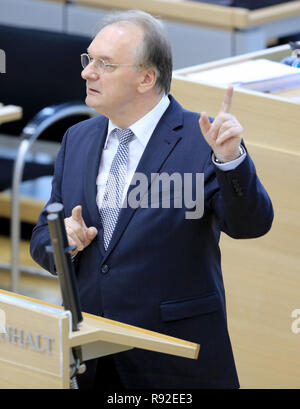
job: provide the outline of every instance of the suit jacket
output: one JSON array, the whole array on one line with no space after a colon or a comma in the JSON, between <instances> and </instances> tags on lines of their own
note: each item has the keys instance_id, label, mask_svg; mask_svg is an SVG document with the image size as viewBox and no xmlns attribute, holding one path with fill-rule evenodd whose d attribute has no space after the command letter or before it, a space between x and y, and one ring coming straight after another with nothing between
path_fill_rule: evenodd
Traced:
<instances>
[{"instance_id":1,"label":"suit jacket","mask_svg":"<svg viewBox=\"0 0 300 409\"><path fill-rule=\"evenodd\" d=\"M256 173L254 165L248 154L244 161L234 170L224 172L216 168L211 159L211 149L203 137L198 124L199 114L185 110L170 96L171 102L152 135L136 170L151 179L151 173L204 173L204 213L200 219L186 219L186 207L179 208L143 207L121 209L119 219L107 251L103 248L103 231L96 201L96 181L101 155L107 132L108 119L101 116L78 123L66 132L56 162L50 202L60 202L64 204L65 217L70 217L73 206L82 205L83 217L87 226L95 226L98 230L98 235L90 245L76 257L75 266L79 289L81 306L83 311L201 344L199 359L194 360L137 349L116 354L114 358L118 372L127 388L234 388L239 386L227 325L225 296L221 268L219 241L221 230L233 238L253 238L263 235L270 229L273 218L272 204ZM50 243L45 210L43 210L34 229L31 242L31 255L38 263L50 272L55 273L55 266L43 248Z\"/></svg>"}]
</instances>

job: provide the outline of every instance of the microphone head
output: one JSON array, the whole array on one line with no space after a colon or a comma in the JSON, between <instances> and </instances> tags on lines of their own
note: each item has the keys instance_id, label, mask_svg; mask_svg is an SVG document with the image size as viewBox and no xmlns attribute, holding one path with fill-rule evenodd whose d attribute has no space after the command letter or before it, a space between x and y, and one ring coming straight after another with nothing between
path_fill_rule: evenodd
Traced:
<instances>
[{"instance_id":1,"label":"microphone head","mask_svg":"<svg viewBox=\"0 0 300 409\"><path fill-rule=\"evenodd\" d=\"M63 205L60 203L57 202L53 203L47 206L46 211L47 209L48 214L54 213L58 213L62 211L63 211Z\"/></svg>"}]
</instances>

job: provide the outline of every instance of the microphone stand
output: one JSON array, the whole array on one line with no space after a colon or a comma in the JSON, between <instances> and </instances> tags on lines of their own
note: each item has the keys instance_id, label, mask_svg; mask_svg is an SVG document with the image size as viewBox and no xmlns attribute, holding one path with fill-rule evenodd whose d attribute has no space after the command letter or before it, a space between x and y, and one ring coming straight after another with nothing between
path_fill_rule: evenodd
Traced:
<instances>
[{"instance_id":1,"label":"microphone stand","mask_svg":"<svg viewBox=\"0 0 300 409\"><path fill-rule=\"evenodd\" d=\"M72 331L78 331L78 325L83 319L81 312L77 285L73 263L71 257L70 252L75 250L77 246L69 246L65 229L63 211L63 205L59 203L54 203L47 206L47 210L48 214L47 218L50 234L52 246L47 246L46 249L49 253L53 253L57 273L59 279L63 303L65 310L71 311L72 319ZM72 353L74 358L75 364L70 366L70 389L78 389L76 375L85 372L86 366L82 361L82 351L81 346L72 347Z\"/></svg>"}]
</instances>

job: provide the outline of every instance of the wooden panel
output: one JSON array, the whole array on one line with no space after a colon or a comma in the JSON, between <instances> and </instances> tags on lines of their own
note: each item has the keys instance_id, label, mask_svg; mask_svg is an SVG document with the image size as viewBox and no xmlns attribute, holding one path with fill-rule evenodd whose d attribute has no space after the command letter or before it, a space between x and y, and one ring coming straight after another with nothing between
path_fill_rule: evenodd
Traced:
<instances>
[{"instance_id":1,"label":"wooden panel","mask_svg":"<svg viewBox=\"0 0 300 409\"><path fill-rule=\"evenodd\" d=\"M62 389L61 378L52 374L48 374L39 372L32 368L27 368L20 366L15 365L9 362L0 361L0 389Z\"/></svg>"},{"instance_id":2,"label":"wooden panel","mask_svg":"<svg viewBox=\"0 0 300 409\"><path fill-rule=\"evenodd\" d=\"M193 359L197 359L199 351L199 345L194 343L155 332L134 326L86 313L83 313L84 321L79 324L79 331L72 332L72 336L67 343L69 347L100 341L112 342L114 344L118 344L147 349L160 352L182 356ZM26 300L41 305L63 309L62 308L45 301L38 300L18 294L13 294L15 298L21 300ZM2 294L7 295L12 295L9 291L0 290L0 299Z\"/></svg>"},{"instance_id":3,"label":"wooden panel","mask_svg":"<svg viewBox=\"0 0 300 409\"><path fill-rule=\"evenodd\" d=\"M62 388L69 387L68 373L69 361L68 341L69 325L69 318L66 312L56 309L57 312L49 307L40 307L19 297L17 298L2 291L0 293L0 309L5 312L6 320L6 334L0 334L0 386L10 388L22 387L27 388L32 387L36 381L38 383L34 386L47 387L47 378L49 378L49 387Z\"/></svg>"},{"instance_id":4,"label":"wooden panel","mask_svg":"<svg viewBox=\"0 0 300 409\"><path fill-rule=\"evenodd\" d=\"M245 142L249 152L255 163L258 175L269 193L274 207L275 217L271 231L265 236L252 240L234 240L225 235L221 235L222 266L227 296L228 322L240 380L241 388L298 388L300 381L299 335L292 332L292 311L299 308L300 268L299 250L300 246L300 221L299 217L300 201L300 158L299 125L300 104L292 101L288 98L247 91L235 91L232 112L241 122L245 129ZM213 116L217 113L226 88L196 83L184 80L184 72L190 72L198 67L190 67L186 70L181 70L173 81L173 93L185 107L199 112L204 110ZM225 65L250 58L267 57L275 60L289 54L288 48L284 46L268 50L198 66L199 70Z\"/></svg>"},{"instance_id":5,"label":"wooden panel","mask_svg":"<svg viewBox=\"0 0 300 409\"><path fill-rule=\"evenodd\" d=\"M38 264L34 262L30 255L29 250L29 241L24 240L20 240L20 264L29 266L39 268ZM11 247L10 237L0 236L0 261L4 263L10 263L11 259L11 253L10 255Z\"/></svg>"},{"instance_id":6,"label":"wooden panel","mask_svg":"<svg viewBox=\"0 0 300 409\"><path fill-rule=\"evenodd\" d=\"M84 322L80 326L80 331L73 334L70 344L72 346L89 343L98 340L145 349L184 357L193 359L197 359L199 351L199 345L194 343L144 329L100 317L96 317L90 314L84 314Z\"/></svg>"},{"instance_id":7,"label":"wooden panel","mask_svg":"<svg viewBox=\"0 0 300 409\"><path fill-rule=\"evenodd\" d=\"M4 105L0 106L0 124L6 122L8 122L22 118L22 108L17 106L12 105L2 106Z\"/></svg>"},{"instance_id":8,"label":"wooden panel","mask_svg":"<svg viewBox=\"0 0 300 409\"><path fill-rule=\"evenodd\" d=\"M236 29L246 29L250 27L259 25L300 15L300 1L296 1L289 3L276 5L255 10L226 6L222 6L185 0L126 0L128 1L120 0L75 0L78 5L113 9L141 9L154 15L158 15L166 19L192 23L204 26L214 26L219 28Z\"/></svg>"},{"instance_id":9,"label":"wooden panel","mask_svg":"<svg viewBox=\"0 0 300 409\"><path fill-rule=\"evenodd\" d=\"M22 196L20 202L20 217L21 221L36 224L41 211L45 205L45 202L28 197ZM0 193L0 217L10 218L11 212L11 195L7 193Z\"/></svg>"},{"instance_id":10,"label":"wooden panel","mask_svg":"<svg viewBox=\"0 0 300 409\"><path fill-rule=\"evenodd\" d=\"M300 153L300 138L296 137L299 133L299 123L300 103L291 101L287 103L286 99L279 96L266 95L262 98L260 92L239 90L235 92L232 107L232 112L238 119L244 127L244 136L247 141L281 149L292 152L296 151ZM205 111L211 116L215 117L221 107L225 93L226 87L216 87L205 84L199 84L192 81L178 79L173 82L172 89L172 93L179 102L186 108L198 112Z\"/></svg>"},{"instance_id":11,"label":"wooden panel","mask_svg":"<svg viewBox=\"0 0 300 409\"><path fill-rule=\"evenodd\" d=\"M249 144L248 149L255 162L258 174L261 178L272 199L275 215L274 222L271 230L266 236L253 240L233 240L224 235L221 242L224 279L227 290L227 301L230 331L242 388L298 388L300 383L299 347L300 335L294 334L291 329L292 320L291 315L293 310L300 307L299 300L300 276L299 240L300 222L299 218L300 198L299 194L300 188L300 156L260 147Z\"/></svg>"},{"instance_id":12,"label":"wooden panel","mask_svg":"<svg viewBox=\"0 0 300 409\"><path fill-rule=\"evenodd\" d=\"M187 74L194 73L204 71L209 69L218 68L223 66L227 66L235 63L239 63L247 61L254 59L263 58L267 58L273 61L279 62L284 58L291 54L291 51L289 45L283 45L259 51L252 52L240 55L217 60L218 61L204 63L197 65L176 70L173 74L173 83L177 81L177 79L187 79Z\"/></svg>"},{"instance_id":13,"label":"wooden panel","mask_svg":"<svg viewBox=\"0 0 300 409\"><path fill-rule=\"evenodd\" d=\"M83 6L88 6L97 8L120 9L139 9L160 17L169 20L198 24L204 26L213 26L221 28L233 29L233 8L203 3L199 3L191 1L167 0L113 0L76 0L76 4Z\"/></svg>"},{"instance_id":14,"label":"wooden panel","mask_svg":"<svg viewBox=\"0 0 300 409\"><path fill-rule=\"evenodd\" d=\"M300 152L299 125L300 103L279 95L264 94L255 91L236 89L233 98L232 112L238 119L244 127L245 141L290 152ZM261 58L266 57L276 61L290 54L289 48L286 45L281 47L275 47L274 51L271 50L248 54L238 57L221 60L215 63L208 63L201 66L197 66L175 71L172 82L172 93L185 108L198 112L205 111L211 116L215 116L219 110L225 94L226 86L217 86L209 85L203 82L199 83L188 79L185 74L210 69L244 61L255 58Z\"/></svg>"},{"instance_id":15,"label":"wooden panel","mask_svg":"<svg viewBox=\"0 0 300 409\"><path fill-rule=\"evenodd\" d=\"M259 9L250 11L247 14L247 21L244 27L248 27L261 24L272 22L286 18L291 17L295 17L296 15L300 15L300 1L295 1L276 5Z\"/></svg>"}]
</instances>

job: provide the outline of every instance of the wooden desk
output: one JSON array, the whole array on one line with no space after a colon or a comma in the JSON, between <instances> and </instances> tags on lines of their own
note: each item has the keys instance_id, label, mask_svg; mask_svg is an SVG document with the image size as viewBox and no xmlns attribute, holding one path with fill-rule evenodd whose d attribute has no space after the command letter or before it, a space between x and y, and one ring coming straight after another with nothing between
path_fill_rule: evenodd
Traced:
<instances>
[{"instance_id":1,"label":"wooden desk","mask_svg":"<svg viewBox=\"0 0 300 409\"><path fill-rule=\"evenodd\" d=\"M292 311L300 308L300 220L299 216L300 202L300 120L300 103L292 100L295 95L300 96L299 88L284 95L268 95L253 91L236 90L233 101L232 112L244 126L246 146L255 163L258 175L269 193L274 207L275 217L272 229L266 236L253 240L234 240L223 234L221 240L222 260L225 286L227 291L227 299L229 326L238 371L242 388L299 388L300 380L300 357L299 353L300 335L292 332ZM265 57L277 61L290 54L289 46L280 46L263 51L188 68L174 73L172 85L172 93L184 107L199 112L204 110L214 117L218 111L225 92L225 87L197 83L187 79L185 75L189 72L224 66L250 59Z\"/></svg>"},{"instance_id":2,"label":"wooden desk","mask_svg":"<svg viewBox=\"0 0 300 409\"><path fill-rule=\"evenodd\" d=\"M64 0L1 0L2 8L0 18L0 23L31 27L41 28L90 36L95 34L98 21L106 14L113 10L140 9L160 17L164 20L172 46L174 59L174 70L192 65L229 57L266 48L270 40L280 37L300 32L300 0L255 10L251 10L240 8L183 0L76 0L68 3ZM25 12L15 13L15 6Z\"/></svg>"},{"instance_id":3,"label":"wooden desk","mask_svg":"<svg viewBox=\"0 0 300 409\"><path fill-rule=\"evenodd\" d=\"M169 20L185 21L189 23L194 23L209 26L222 27L232 29L245 29L262 24L279 20L300 14L300 1L296 1L278 5L266 7L256 10L250 10L243 8L216 5L203 2L196 2L188 0L127 0L125 3L124 0L74 0L76 4L90 7L112 9L140 9L145 11L154 15L158 15Z\"/></svg>"},{"instance_id":4,"label":"wooden desk","mask_svg":"<svg viewBox=\"0 0 300 409\"><path fill-rule=\"evenodd\" d=\"M96 13L99 9L103 14L116 9L140 9L162 18L165 22L173 49L175 69L195 64L233 56L266 48L269 40L296 33L300 31L300 1L296 1L254 10L183 0L76 0L68 8L68 26L72 33L78 31L87 35L102 15ZM85 7L92 7L94 20L91 13Z\"/></svg>"},{"instance_id":5,"label":"wooden desk","mask_svg":"<svg viewBox=\"0 0 300 409\"><path fill-rule=\"evenodd\" d=\"M4 105L0 103L0 126L1 124L1 123L8 122L19 119L22 117L22 108L14 105L8 105L4 106Z\"/></svg>"}]
</instances>

